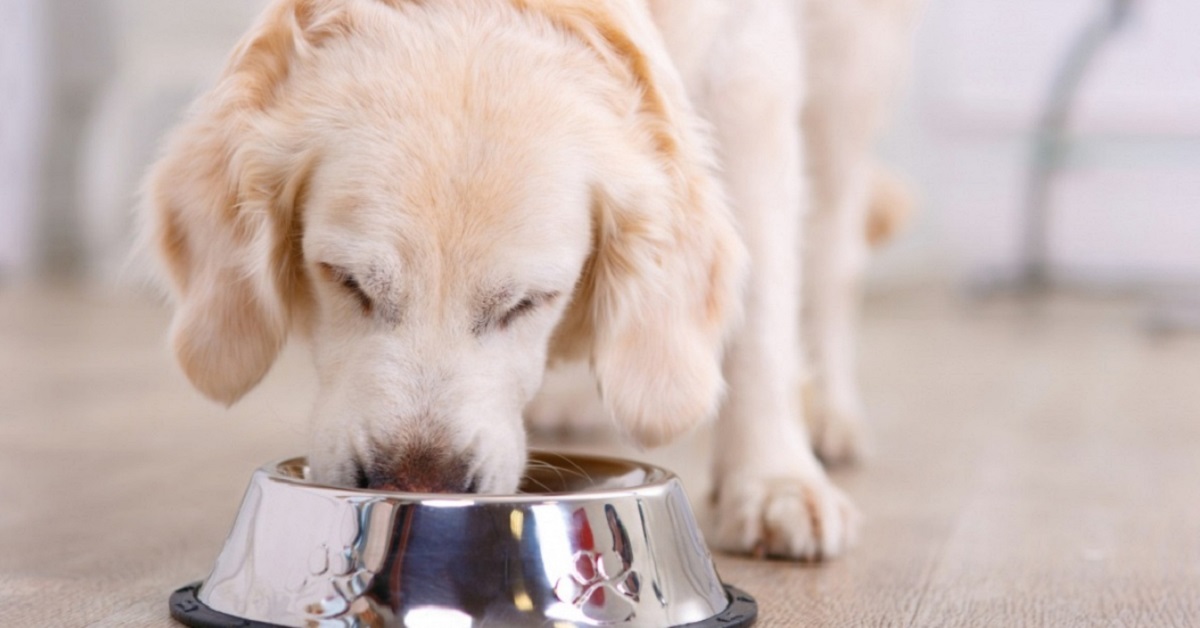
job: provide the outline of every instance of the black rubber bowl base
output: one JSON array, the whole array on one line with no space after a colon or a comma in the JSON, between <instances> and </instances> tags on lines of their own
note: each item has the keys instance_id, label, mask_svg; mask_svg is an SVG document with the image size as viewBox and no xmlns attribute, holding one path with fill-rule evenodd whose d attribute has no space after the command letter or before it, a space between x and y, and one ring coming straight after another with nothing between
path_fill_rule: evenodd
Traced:
<instances>
[{"instance_id":1,"label":"black rubber bowl base","mask_svg":"<svg viewBox=\"0 0 1200 628\"><path fill-rule=\"evenodd\" d=\"M201 583L197 582L178 589L170 597L170 614L176 620L192 628L286 628L277 625L234 617L214 610L202 603L197 597ZM758 605L753 597L737 588L725 585L731 603L722 613L703 621L682 626L675 628L746 628L754 624L757 618Z\"/></svg>"}]
</instances>

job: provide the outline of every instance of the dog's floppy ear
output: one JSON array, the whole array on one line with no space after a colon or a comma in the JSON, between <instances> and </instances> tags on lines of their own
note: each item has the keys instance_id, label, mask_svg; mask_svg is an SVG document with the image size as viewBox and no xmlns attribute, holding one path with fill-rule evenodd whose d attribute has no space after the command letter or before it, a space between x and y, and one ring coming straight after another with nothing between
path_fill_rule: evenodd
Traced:
<instances>
[{"instance_id":1,"label":"dog's floppy ear","mask_svg":"<svg viewBox=\"0 0 1200 628\"><path fill-rule=\"evenodd\" d=\"M556 354L589 356L605 404L620 425L632 437L645 446L660 445L716 413L724 391L722 371L723 343L741 312L740 286L748 260L715 176L712 153L658 33L642 9L606 1L580 0L541 8L557 25L589 41L628 88L630 110L618 112L626 127L600 160L594 207L594 251L584 271L574 302L556 335ZM534 0L524 0L523 5L542 5Z\"/></svg>"},{"instance_id":2,"label":"dog's floppy ear","mask_svg":"<svg viewBox=\"0 0 1200 628\"><path fill-rule=\"evenodd\" d=\"M306 46L315 45L337 25L320 0L275 0L235 50L216 86L199 100L166 145L164 154L149 173L144 190L149 242L164 265L177 305L171 331L171 345L180 364L192 383L207 396L230 405L256 385L272 365L288 334L299 273L293 234L298 220L294 206L302 188L303 155L271 130L287 127L282 112L287 79Z\"/></svg>"}]
</instances>

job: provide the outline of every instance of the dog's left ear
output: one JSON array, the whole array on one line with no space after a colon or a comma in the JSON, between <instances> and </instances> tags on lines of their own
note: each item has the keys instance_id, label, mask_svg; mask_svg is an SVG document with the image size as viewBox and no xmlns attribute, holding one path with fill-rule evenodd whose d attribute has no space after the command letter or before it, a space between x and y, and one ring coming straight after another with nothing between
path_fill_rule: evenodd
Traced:
<instances>
[{"instance_id":1,"label":"dog's left ear","mask_svg":"<svg viewBox=\"0 0 1200 628\"><path fill-rule=\"evenodd\" d=\"M261 380L275 360L297 315L294 306L304 290L299 277L298 206L308 166L305 155L289 132L303 125L287 116L287 81L308 53L341 28L337 3L327 0L274 0L235 50L217 84L195 104L189 116L175 132L145 183L146 234L164 268L177 305L170 337L177 360L192 383L208 397L228 405L237 401Z\"/></svg>"},{"instance_id":2,"label":"dog's left ear","mask_svg":"<svg viewBox=\"0 0 1200 628\"><path fill-rule=\"evenodd\" d=\"M577 288L574 302L557 331L555 354L588 357L599 383L602 399L620 427L642 445L657 446L716 414L725 389L722 368L723 344L741 312L740 285L747 266L747 256L717 181L713 154L659 35L644 9L605 0L579 0L564 8L562 1L542 10L560 27L590 43L627 88L629 110L617 112L624 125L620 137L602 144L594 207L594 250ZM525 0L526 6L543 3Z\"/></svg>"}]
</instances>

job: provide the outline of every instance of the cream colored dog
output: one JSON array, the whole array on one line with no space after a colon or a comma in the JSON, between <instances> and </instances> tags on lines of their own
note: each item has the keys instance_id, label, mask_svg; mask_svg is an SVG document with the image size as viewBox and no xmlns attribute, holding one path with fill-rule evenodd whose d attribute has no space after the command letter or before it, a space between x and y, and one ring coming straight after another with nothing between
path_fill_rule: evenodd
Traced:
<instances>
[{"instance_id":1,"label":"cream colored dog","mask_svg":"<svg viewBox=\"0 0 1200 628\"><path fill-rule=\"evenodd\" d=\"M804 64L817 4L848 25L905 0L275 0L234 53L222 78L172 138L148 181L149 228L178 300L171 341L183 369L201 392L232 404L263 378L290 332L310 339L319 377L310 459L318 481L416 491L514 492L526 461L522 411L540 387L546 364L580 360L590 365L605 409L633 440L655 446L718 414L716 545L733 550L801 558L829 557L842 551L853 535L854 511L815 458L802 418L801 241L807 196L801 117L808 85L822 80ZM828 154L813 164L816 184L817 219L831 240L810 259L815 404L809 415L820 452L840 459L858 453L861 437L849 341L853 281L861 264L872 122L860 122L853 143L841 143L837 111L828 133L808 136L809 149ZM881 69L845 91L879 101Z\"/></svg>"}]
</instances>

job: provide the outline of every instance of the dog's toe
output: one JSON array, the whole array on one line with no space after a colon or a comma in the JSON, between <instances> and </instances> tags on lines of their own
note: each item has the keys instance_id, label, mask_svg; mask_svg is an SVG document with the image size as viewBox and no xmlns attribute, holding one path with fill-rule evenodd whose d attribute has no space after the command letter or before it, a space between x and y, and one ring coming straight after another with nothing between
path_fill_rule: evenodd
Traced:
<instances>
[{"instance_id":1,"label":"dog's toe","mask_svg":"<svg viewBox=\"0 0 1200 628\"><path fill-rule=\"evenodd\" d=\"M859 518L857 511L840 490L819 472L811 476L755 477L739 474L727 477L718 490L716 508L715 545L724 551L766 557L811 561L820 561L838 556L854 542Z\"/></svg>"}]
</instances>

